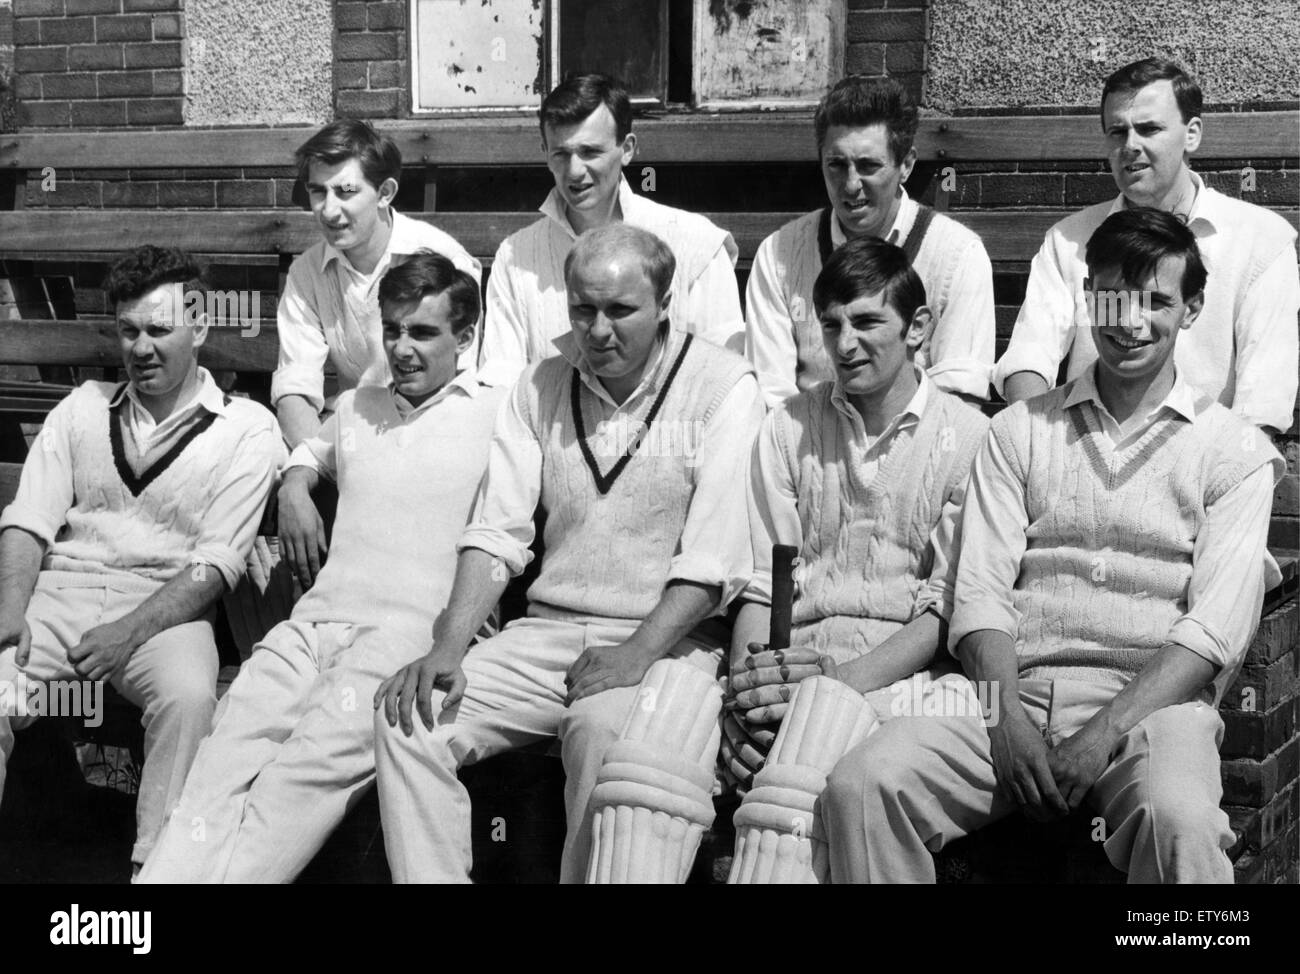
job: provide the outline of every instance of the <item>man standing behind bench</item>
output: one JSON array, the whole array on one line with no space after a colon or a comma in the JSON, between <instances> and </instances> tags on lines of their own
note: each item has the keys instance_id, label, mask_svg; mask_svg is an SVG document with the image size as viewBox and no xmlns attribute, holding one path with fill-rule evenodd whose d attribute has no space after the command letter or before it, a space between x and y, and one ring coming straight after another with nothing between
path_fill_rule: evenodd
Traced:
<instances>
[{"instance_id":1,"label":"man standing behind bench","mask_svg":"<svg viewBox=\"0 0 1300 974\"><path fill-rule=\"evenodd\" d=\"M991 262L978 235L948 217L910 199L903 187L917 159L913 145L918 112L899 83L851 76L837 83L819 104L814 121L819 154L829 205L786 224L760 244L746 289L746 354L754 364L768 399L776 403L837 374L824 348L812 296L814 281L832 251L848 239L875 235L902 247L923 282L933 316L932 328L917 359L941 390L986 399L994 354L994 312Z\"/></svg>"},{"instance_id":2,"label":"man standing behind bench","mask_svg":"<svg viewBox=\"0 0 1300 974\"><path fill-rule=\"evenodd\" d=\"M1178 343L1177 363L1184 380L1254 424L1287 431L1296 401L1300 281L1295 250L1296 232L1276 212L1219 194L1189 168L1186 159L1200 146L1202 92L1178 64L1154 57L1121 67L1106 80L1102 96L1102 123L1112 175L1121 196L1081 210L1053 226L1032 263L1026 294L1009 346L994 371L994 384L1010 403L1043 393L1054 385L1061 360L1069 354L1067 379L1078 379L1097 359L1097 350L1087 323L1083 283L1086 274L1084 244L1107 216L1132 206L1151 207L1175 214L1195 232L1209 275L1198 325Z\"/></svg>"},{"instance_id":3,"label":"man standing behind bench","mask_svg":"<svg viewBox=\"0 0 1300 974\"><path fill-rule=\"evenodd\" d=\"M320 226L322 239L293 260L277 311L280 354L270 393L290 449L319 430L327 404L324 392L325 362L334 365L340 392L368 382L383 386L390 376L382 342L377 289L386 270L422 248L442 254L478 282L482 271L477 260L444 231L396 213L393 204L401 174L401 156L394 142L364 121L342 118L324 127L295 152L298 176L306 188L313 213ZM464 364L473 364L473 352L467 351Z\"/></svg>"},{"instance_id":4,"label":"man standing behind bench","mask_svg":"<svg viewBox=\"0 0 1300 974\"><path fill-rule=\"evenodd\" d=\"M440 254L418 253L388 272L379 285L383 337L394 381L387 386L368 386L344 393L319 434L303 442L290 457L278 499L285 554L306 590L291 615L260 642L222 702L210 737L201 745L182 797L140 879L149 882L290 882L307 864L375 777L371 699L381 680L426 650L434 621L446 603L456 565L455 542L465 527L486 464L493 423L505 391L485 388L470 370L457 371L457 356L472 345L480 310L479 285ZM329 558L324 560L322 523L309 494L322 476L338 484L339 504Z\"/></svg>"},{"instance_id":5,"label":"man standing behind bench","mask_svg":"<svg viewBox=\"0 0 1300 974\"><path fill-rule=\"evenodd\" d=\"M504 384L513 382L526 365L557 353L553 341L569 333L569 313L565 292L564 261L577 236L587 230L620 221L651 231L670 247L677 262L672 287L671 319L676 327L739 353L742 344L743 320L734 268L738 252L731 235L700 215L663 205L634 193L622 173L635 154L631 104L626 91L615 81L597 73L568 78L549 94L540 108L542 144L555 186L540 208L543 218L507 238L497 251L488 280L485 332L480 366L486 381Z\"/></svg>"},{"instance_id":6,"label":"man standing behind bench","mask_svg":"<svg viewBox=\"0 0 1300 974\"><path fill-rule=\"evenodd\" d=\"M272 414L250 400L226 398L195 356L207 337L208 321L185 319L186 295L204 288L196 263L182 252L145 246L123 257L111 269L104 287L116 311L116 327L128 381L120 385L93 381L81 385L52 410L24 465L17 496L0 517L0 688L21 691L27 681L108 681L143 712L145 762L140 777L133 864L142 864L169 808L176 802L196 748L211 726L218 664L209 609L240 577L284 453ZM12 727L25 717L0 716L0 791L14 739Z\"/></svg>"},{"instance_id":7,"label":"man standing behind bench","mask_svg":"<svg viewBox=\"0 0 1300 974\"><path fill-rule=\"evenodd\" d=\"M1256 626L1265 589L1265 546L1273 485L1284 465L1264 434L1188 383L1174 365L1181 329L1200 327L1206 272L1192 231L1169 213L1141 208L1120 210L1106 219L1087 243L1088 288L1099 357L1079 378L1043 396L1009 407L992 420L990 435L976 458L962 513L962 542L949 641L967 673L998 701L989 719L951 714L890 721L833 769L824 798L836 882L934 882L932 851L1021 807L1033 818L1057 817L1087 801L1105 820L1105 852L1133 883L1231 883L1233 834L1223 810L1218 747L1224 727L1215 707L1237 672Z\"/></svg>"},{"instance_id":8,"label":"man standing behind bench","mask_svg":"<svg viewBox=\"0 0 1300 974\"><path fill-rule=\"evenodd\" d=\"M438 619L430 653L386 681L376 697L376 755L386 848L395 881L466 882L470 868L470 800L456 773L459 767L510 748L559 735L566 776L567 830L561 881L581 882L587 868L593 815L588 805L601 763L637 697L637 685L653 665L702 668L713 692L723 645L698 625L723 612L748 579L751 564L744 495L746 460L764 409L752 371L741 357L673 327L669 317L674 257L661 240L634 226L614 224L583 233L565 261L571 334L556 342L560 353L525 370L500 415L475 515L459 542L460 558L448 608ZM513 576L527 565L538 503L547 511L541 574L528 590L528 615L471 649L469 642ZM668 696L659 697L659 712L672 710ZM717 745L707 759L710 779Z\"/></svg>"}]
</instances>

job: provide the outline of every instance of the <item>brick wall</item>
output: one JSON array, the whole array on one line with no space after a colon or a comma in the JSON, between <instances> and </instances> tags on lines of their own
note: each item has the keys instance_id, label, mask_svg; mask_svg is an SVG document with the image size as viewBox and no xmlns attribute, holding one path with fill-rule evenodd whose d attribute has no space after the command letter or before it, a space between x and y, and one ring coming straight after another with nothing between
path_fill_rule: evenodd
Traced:
<instances>
[{"instance_id":1,"label":"brick wall","mask_svg":"<svg viewBox=\"0 0 1300 974\"><path fill-rule=\"evenodd\" d=\"M181 125L183 118L183 17L180 0L13 0L13 22L20 125L25 128L101 128L127 126L146 128Z\"/></svg>"},{"instance_id":2,"label":"brick wall","mask_svg":"<svg viewBox=\"0 0 1300 974\"><path fill-rule=\"evenodd\" d=\"M334 69L336 115L366 118L409 117L410 96L409 77L408 12L405 0L340 0L335 7L335 60Z\"/></svg>"},{"instance_id":3,"label":"brick wall","mask_svg":"<svg viewBox=\"0 0 1300 974\"><path fill-rule=\"evenodd\" d=\"M921 99L926 61L927 0L849 0L845 72L880 77L896 77L919 103Z\"/></svg>"}]
</instances>

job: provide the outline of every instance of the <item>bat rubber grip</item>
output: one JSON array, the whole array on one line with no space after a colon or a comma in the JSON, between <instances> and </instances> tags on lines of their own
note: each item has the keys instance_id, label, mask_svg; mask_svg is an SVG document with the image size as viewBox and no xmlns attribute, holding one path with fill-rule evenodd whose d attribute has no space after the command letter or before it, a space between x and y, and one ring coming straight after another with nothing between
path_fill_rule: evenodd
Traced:
<instances>
[{"instance_id":1,"label":"bat rubber grip","mask_svg":"<svg viewBox=\"0 0 1300 974\"><path fill-rule=\"evenodd\" d=\"M772 558L772 596L769 641L769 650L787 649L790 644L791 624L794 595L794 563L798 555L798 549L794 545L773 545Z\"/></svg>"}]
</instances>

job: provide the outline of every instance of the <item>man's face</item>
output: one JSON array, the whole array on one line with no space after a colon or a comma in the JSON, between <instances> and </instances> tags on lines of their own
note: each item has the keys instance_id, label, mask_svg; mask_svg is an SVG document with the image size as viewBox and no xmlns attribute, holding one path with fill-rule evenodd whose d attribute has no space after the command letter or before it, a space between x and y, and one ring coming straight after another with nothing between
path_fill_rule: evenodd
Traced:
<instances>
[{"instance_id":1,"label":"man's face","mask_svg":"<svg viewBox=\"0 0 1300 974\"><path fill-rule=\"evenodd\" d=\"M339 250L346 253L365 247L381 223L381 210L388 208L396 192L396 183L389 178L377 189L365 179L359 159L352 158L335 164L314 162L309 165L307 188L313 214L320 223L325 240Z\"/></svg>"},{"instance_id":2,"label":"man's face","mask_svg":"<svg viewBox=\"0 0 1300 974\"><path fill-rule=\"evenodd\" d=\"M602 379L640 378L659 334L661 322L667 319L669 293L661 300L656 299L654 285L642 268L640 259L636 254L618 253L574 263L566 281L571 325L580 351L592 371Z\"/></svg>"},{"instance_id":3,"label":"man's face","mask_svg":"<svg viewBox=\"0 0 1300 974\"><path fill-rule=\"evenodd\" d=\"M1103 108L1103 119L1109 164L1117 187L1133 204L1158 207L1165 203L1177 183L1184 164L1184 154L1194 152L1201 142L1201 123L1198 117L1184 124L1175 98L1172 82L1162 79L1135 91L1112 92L1107 98Z\"/></svg>"},{"instance_id":4,"label":"man's face","mask_svg":"<svg viewBox=\"0 0 1300 974\"><path fill-rule=\"evenodd\" d=\"M883 237L889 232L891 217L902 184L909 176L915 161L915 151L910 151L901 163L895 163L889 148L888 130L884 122L862 127L830 126L823 144L821 163L828 198L848 237L874 235Z\"/></svg>"},{"instance_id":5,"label":"man's face","mask_svg":"<svg viewBox=\"0 0 1300 974\"><path fill-rule=\"evenodd\" d=\"M1132 282L1124 280L1118 268L1099 268L1084 282L1093 322L1093 335L1101 368L1123 382L1149 380L1161 371L1174 353L1176 339L1179 331L1190 326L1200 311L1203 297L1200 293L1184 301L1181 290L1185 261L1180 257L1165 257L1145 280Z\"/></svg>"},{"instance_id":6,"label":"man's face","mask_svg":"<svg viewBox=\"0 0 1300 974\"><path fill-rule=\"evenodd\" d=\"M576 211L601 213L611 206L618 193L622 170L632 159L635 147L635 136L630 133L621 143L616 136L616 124L612 113L603 104L584 120L573 125L545 126L543 144L548 164L558 192L566 207Z\"/></svg>"},{"instance_id":7,"label":"man's face","mask_svg":"<svg viewBox=\"0 0 1300 974\"><path fill-rule=\"evenodd\" d=\"M453 333L448 296L446 291L435 295L426 295L419 302L403 304L386 303L381 306L383 344L397 391L413 405L417 405L436 393L456 376L458 355L472 344L475 329L473 325L466 326L460 333Z\"/></svg>"},{"instance_id":8,"label":"man's face","mask_svg":"<svg viewBox=\"0 0 1300 974\"><path fill-rule=\"evenodd\" d=\"M185 292L183 284L173 283L160 286L137 298L121 301L116 308L116 328L126 373L142 399L161 399L181 388L195 366L197 351L206 338L207 318L195 315L189 324L184 311Z\"/></svg>"},{"instance_id":9,"label":"man's face","mask_svg":"<svg viewBox=\"0 0 1300 974\"><path fill-rule=\"evenodd\" d=\"M886 300L884 290L873 294L860 295L848 304L832 303L820 313L824 345L843 389L850 395L876 398L888 391L904 368L910 368L907 350L920 348L929 318L928 309L920 308L911 323L906 322Z\"/></svg>"}]
</instances>

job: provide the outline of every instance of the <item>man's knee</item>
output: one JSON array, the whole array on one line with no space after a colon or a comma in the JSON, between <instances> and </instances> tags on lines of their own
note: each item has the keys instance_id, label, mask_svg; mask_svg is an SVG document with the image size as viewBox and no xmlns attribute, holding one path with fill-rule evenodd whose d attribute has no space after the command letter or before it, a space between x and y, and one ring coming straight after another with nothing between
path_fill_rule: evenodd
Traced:
<instances>
[{"instance_id":1,"label":"man's knee","mask_svg":"<svg viewBox=\"0 0 1300 974\"><path fill-rule=\"evenodd\" d=\"M604 744L608 746L618 738L626 721L629 709L636 699L635 688L613 688L578 700L566 709L560 719L558 733L568 749L568 741L581 746Z\"/></svg>"},{"instance_id":2,"label":"man's knee","mask_svg":"<svg viewBox=\"0 0 1300 974\"><path fill-rule=\"evenodd\" d=\"M914 745L898 731L902 725L891 723L882 726L870 737L844 755L836 764L828 777L822 799L824 807L831 812L860 808L872 796L898 795L913 787L917 779Z\"/></svg>"}]
</instances>

